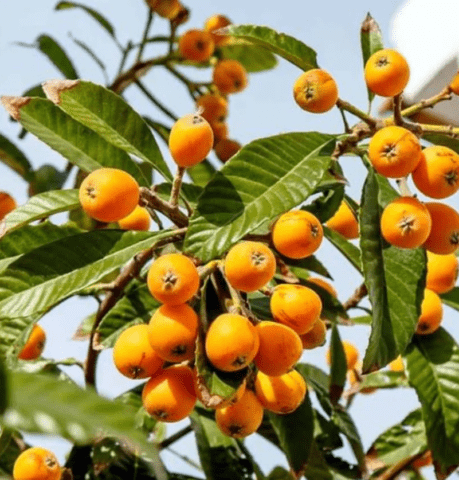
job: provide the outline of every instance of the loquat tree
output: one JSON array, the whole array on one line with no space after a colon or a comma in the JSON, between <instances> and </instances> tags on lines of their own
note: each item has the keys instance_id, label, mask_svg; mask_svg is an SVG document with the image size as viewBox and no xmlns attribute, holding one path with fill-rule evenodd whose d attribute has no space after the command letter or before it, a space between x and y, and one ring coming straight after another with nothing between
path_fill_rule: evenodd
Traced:
<instances>
[{"instance_id":1,"label":"loquat tree","mask_svg":"<svg viewBox=\"0 0 459 480\"><path fill-rule=\"evenodd\" d=\"M120 42L110 21L91 7L71 1L59 1L55 10L82 10L107 31L121 51L119 71L103 85L79 78L70 57L53 37L43 34L34 45L52 61L65 78L47 81L19 96L2 96L1 101L6 111L22 129L20 137L32 134L62 156L62 171L44 164L36 170L15 142L0 134L0 160L28 182L29 200L17 206L13 192L0 192L0 477L13 480L106 479L233 479L423 479L421 467L433 464L437 480L446 478L459 468L459 345L441 325L444 304L459 311L458 265L459 213L445 201L459 189L459 127L414 122L414 115L458 94L458 76L431 98L402 109L402 95L410 76L409 65L400 53L384 47L377 23L368 13L360 32L369 106L376 95L393 98L391 115L381 119L341 99L333 73L320 69L315 51L300 40L265 26L233 23L221 13L185 31L191 10L178 0L146 0L145 28L140 41ZM273 69L279 57L302 71L291 83L294 100L307 116L339 109L344 121L343 133L291 132L257 139L244 145L229 137L227 121L233 96L247 87L251 73ZM420 405L400 423L376 435L366 452L349 409L356 396L402 388L415 390ZM74 296L94 299L97 311L82 321L75 338L88 344L85 360L42 358L46 335L39 322L56 306ZM325 238L362 278L350 299L341 303L330 272L318 257ZM195 107L177 117L146 81L149 71L162 69L177 79L189 94ZM112 349L113 364L134 386L113 400L98 393L96 373L100 352ZM163 460L162 451L194 433L201 471L195 476L177 472ZM261 436L285 455L286 463L265 474L244 439L251 434ZM350 198L340 160L351 155L367 169L360 198ZM72 442L62 466L54 453L28 442L25 433L55 434ZM170 122L165 124L130 106L125 92L137 87ZM340 331L364 324L370 333L362 360L354 344L341 340ZM329 372L308 361L305 352L326 344ZM67 375L61 367L71 365L82 368L84 385ZM154 43L164 48L160 55L145 60L145 47ZM86 44L79 43L107 75L105 64ZM166 425L184 419L183 429L168 435ZM193 81L195 69L207 69L208 81ZM337 450L347 442L353 457L343 459Z\"/></svg>"}]
</instances>

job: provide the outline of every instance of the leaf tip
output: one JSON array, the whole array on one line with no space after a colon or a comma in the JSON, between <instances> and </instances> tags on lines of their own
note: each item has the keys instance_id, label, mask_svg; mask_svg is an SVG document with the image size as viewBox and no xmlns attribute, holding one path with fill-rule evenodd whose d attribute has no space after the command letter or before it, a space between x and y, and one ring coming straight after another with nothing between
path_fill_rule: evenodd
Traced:
<instances>
[{"instance_id":1,"label":"leaf tip","mask_svg":"<svg viewBox=\"0 0 459 480\"><path fill-rule=\"evenodd\" d=\"M43 91L44 91L48 99L52 101L54 104L59 105L61 101L60 95L64 91L71 89L79 84L79 80L60 79L58 80L53 80L47 81L42 84Z\"/></svg>"},{"instance_id":2,"label":"leaf tip","mask_svg":"<svg viewBox=\"0 0 459 480\"><path fill-rule=\"evenodd\" d=\"M14 120L19 121L20 119L20 108L21 108L29 103L31 99L30 97L3 96L2 96L0 100L4 107L10 115Z\"/></svg>"},{"instance_id":3,"label":"leaf tip","mask_svg":"<svg viewBox=\"0 0 459 480\"><path fill-rule=\"evenodd\" d=\"M368 12L363 22L362 21L361 30L362 32L367 33L379 32L380 30L378 25L374 18L373 18L369 12Z\"/></svg>"}]
</instances>

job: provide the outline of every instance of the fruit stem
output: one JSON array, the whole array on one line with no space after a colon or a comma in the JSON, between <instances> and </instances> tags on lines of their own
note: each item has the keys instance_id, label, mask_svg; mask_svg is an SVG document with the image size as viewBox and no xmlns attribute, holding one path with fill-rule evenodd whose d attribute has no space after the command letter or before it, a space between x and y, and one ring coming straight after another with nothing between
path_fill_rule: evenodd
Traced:
<instances>
[{"instance_id":1,"label":"fruit stem","mask_svg":"<svg viewBox=\"0 0 459 480\"><path fill-rule=\"evenodd\" d=\"M186 169L183 167L179 166L176 174L173 181L171 193L169 203L172 208L177 208L180 191L183 179L184 174Z\"/></svg>"},{"instance_id":2,"label":"fruit stem","mask_svg":"<svg viewBox=\"0 0 459 480\"><path fill-rule=\"evenodd\" d=\"M142 38L136 58L136 62L142 61L141 60L141 59L147 39L150 28L152 23L153 17L153 12L149 9L146 23L142 37Z\"/></svg>"},{"instance_id":3,"label":"fruit stem","mask_svg":"<svg viewBox=\"0 0 459 480\"><path fill-rule=\"evenodd\" d=\"M404 126L405 123L403 119L401 108L402 102L402 98L401 94L399 94L393 97L393 103L394 121L395 125L400 126Z\"/></svg>"},{"instance_id":4,"label":"fruit stem","mask_svg":"<svg viewBox=\"0 0 459 480\"><path fill-rule=\"evenodd\" d=\"M166 449L167 448L174 443L193 431L191 424L185 427L157 444L158 450Z\"/></svg>"},{"instance_id":5,"label":"fruit stem","mask_svg":"<svg viewBox=\"0 0 459 480\"><path fill-rule=\"evenodd\" d=\"M145 205L158 211L162 213L172 221L177 227L182 228L188 226L188 217L177 207L172 207L170 203L161 199L155 192L146 187L140 187L140 196L141 200Z\"/></svg>"},{"instance_id":6,"label":"fruit stem","mask_svg":"<svg viewBox=\"0 0 459 480\"><path fill-rule=\"evenodd\" d=\"M201 281L208 277L210 275L219 267L221 262L218 260L213 260L202 266L198 268L200 279Z\"/></svg>"},{"instance_id":7,"label":"fruit stem","mask_svg":"<svg viewBox=\"0 0 459 480\"><path fill-rule=\"evenodd\" d=\"M452 138L457 138L459 135L459 128L451 125L436 125L418 124L418 128L419 127L423 135L431 133L435 134L437 133L442 134L448 136Z\"/></svg>"},{"instance_id":8,"label":"fruit stem","mask_svg":"<svg viewBox=\"0 0 459 480\"><path fill-rule=\"evenodd\" d=\"M409 117L417 113L426 108L431 108L436 104L442 101L451 99L452 95L447 86L442 91L437 94L426 100L422 100L419 102L401 111L401 115L405 117Z\"/></svg>"},{"instance_id":9,"label":"fruit stem","mask_svg":"<svg viewBox=\"0 0 459 480\"><path fill-rule=\"evenodd\" d=\"M367 287L366 287L365 283L362 283L347 300L343 303L343 307L346 311L356 307L360 302L368 293Z\"/></svg>"},{"instance_id":10,"label":"fruit stem","mask_svg":"<svg viewBox=\"0 0 459 480\"><path fill-rule=\"evenodd\" d=\"M412 197L413 195L408 186L407 179L407 177L403 177L396 180L397 185L399 189L401 195L405 197Z\"/></svg>"},{"instance_id":11,"label":"fruit stem","mask_svg":"<svg viewBox=\"0 0 459 480\"><path fill-rule=\"evenodd\" d=\"M362 120L371 127L374 128L376 127L378 122L375 118L370 115L359 109L353 105L339 98L338 99L336 104L339 109L350 113Z\"/></svg>"}]
</instances>

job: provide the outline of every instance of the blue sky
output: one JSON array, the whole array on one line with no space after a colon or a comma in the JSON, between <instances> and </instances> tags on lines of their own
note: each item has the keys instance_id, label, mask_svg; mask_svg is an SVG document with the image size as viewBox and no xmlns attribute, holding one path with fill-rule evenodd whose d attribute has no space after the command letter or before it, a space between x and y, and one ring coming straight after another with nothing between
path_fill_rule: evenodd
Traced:
<instances>
[{"instance_id":1,"label":"blue sky","mask_svg":"<svg viewBox=\"0 0 459 480\"><path fill-rule=\"evenodd\" d=\"M355 0L351 2L287 0L282 1L212 0L188 1L192 14L189 22L181 29L199 28L212 13L224 13L235 23L265 25L298 38L317 51L319 65L328 70L337 81L341 98L355 104L365 110L367 106L367 96L363 78L359 33L360 24L368 12L377 20L382 30L386 46L393 46L391 31L393 15L403 2L399 0L373 1ZM70 35L91 45L107 65L111 78L118 67L119 53L111 38L91 19L81 11L54 11L55 0L41 0L32 6L23 2L9 2L3 6L3 20L0 32L0 63L3 67L0 79L0 95L20 95L31 86L44 81L60 77L60 73L36 50L17 46L14 42L32 43L43 32L57 39L71 56L81 78L103 84L104 79L95 63L73 41ZM337 109L323 115L313 115L300 110L293 101L292 86L301 71L281 59L275 70L250 76L248 89L230 98L229 135L244 144L258 138L289 131L319 131L333 133L342 132L342 121ZM351 408L366 449L381 431L400 420L418 404L414 391L381 391L374 395L360 395ZM97 307L92 300L70 300L55 308L41 323L48 332L48 343L44 355L56 358L71 356L84 358L87 344L70 341L73 332L81 320ZM141 38L146 9L143 0L116 2L105 0L87 0L82 2L102 12L114 25L122 43ZM179 116L192 111L194 106L185 89L167 74L158 70L150 73L143 81ZM16 142L36 167L46 162L63 169L64 159L29 134L23 141L17 139L18 125L11 122L6 112L0 110L0 132ZM335 252L331 246L324 244L318 255L333 274L340 299L344 301L361 282L356 274ZM114 396L134 385L116 372L112 364L111 351L102 353L97 376L100 392L108 396ZM277 464L286 464L281 455L257 436L251 436L246 443L255 450L265 473ZM27 186L20 178L0 164L0 190L10 191L20 203L25 203ZM357 200L363 179L363 170L358 160L346 157L341 163L350 182L348 193ZM169 122L134 88L127 91L127 98L137 110L158 120ZM354 343L363 351L367 343L368 327L341 328L342 337ZM325 346L304 355L304 360L325 368ZM54 439L36 440L51 447L63 459L69 444ZM196 454L191 436L175 447L193 458ZM458 337L458 329L454 325L453 313L447 310L444 325ZM164 458L178 468L196 474L169 452ZM167 22L158 18L154 22L152 31L156 33L166 32ZM195 72L188 68L190 77L206 80L210 78L210 70ZM81 375L75 367L68 371L80 382ZM147 50L145 56L155 55L154 50ZM171 426L168 431L173 432L178 426ZM350 455L346 449L342 456ZM405 21L406 28L412 27Z\"/></svg>"}]
</instances>

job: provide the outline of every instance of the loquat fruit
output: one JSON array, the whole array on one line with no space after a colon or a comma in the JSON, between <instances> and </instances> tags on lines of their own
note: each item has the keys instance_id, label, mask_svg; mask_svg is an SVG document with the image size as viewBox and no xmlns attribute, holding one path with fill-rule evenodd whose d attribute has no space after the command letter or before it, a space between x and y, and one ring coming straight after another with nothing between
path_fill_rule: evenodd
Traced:
<instances>
[{"instance_id":1,"label":"loquat fruit","mask_svg":"<svg viewBox=\"0 0 459 480\"><path fill-rule=\"evenodd\" d=\"M134 209L130 214L123 218L118 221L118 224L121 229L127 230L148 231L150 227L151 218L146 208L137 205Z\"/></svg>"},{"instance_id":2,"label":"loquat fruit","mask_svg":"<svg viewBox=\"0 0 459 480\"><path fill-rule=\"evenodd\" d=\"M196 100L196 106L198 110L201 109L201 116L211 124L214 122L225 122L226 118L228 114L228 103L226 99L220 95L213 93L209 93L201 96Z\"/></svg>"},{"instance_id":3,"label":"loquat fruit","mask_svg":"<svg viewBox=\"0 0 459 480\"><path fill-rule=\"evenodd\" d=\"M211 123L210 124L214 137L214 142L213 147L215 148L216 145L221 141L225 139L227 139L229 132L228 128L228 124L224 121L223 122L219 121L215 121Z\"/></svg>"},{"instance_id":4,"label":"loquat fruit","mask_svg":"<svg viewBox=\"0 0 459 480\"><path fill-rule=\"evenodd\" d=\"M319 277L312 277L312 276L307 278L307 281L319 286L320 287L327 291L332 297L337 298L338 295L336 289L327 281Z\"/></svg>"},{"instance_id":5,"label":"loquat fruit","mask_svg":"<svg viewBox=\"0 0 459 480\"><path fill-rule=\"evenodd\" d=\"M322 69L311 69L301 74L294 83L293 89L293 93L295 101L303 110L314 113L323 113L328 111L334 107L338 99L338 90L336 82L329 73Z\"/></svg>"},{"instance_id":6,"label":"loquat fruit","mask_svg":"<svg viewBox=\"0 0 459 480\"><path fill-rule=\"evenodd\" d=\"M160 16L164 18L171 19L175 18L181 9L181 5L179 0L146 0L150 8L156 13Z\"/></svg>"},{"instance_id":7,"label":"loquat fruit","mask_svg":"<svg viewBox=\"0 0 459 480\"><path fill-rule=\"evenodd\" d=\"M324 345L326 338L326 326L324 321L320 318L314 322L313 327L309 331L304 334L300 335L301 342L302 340L303 349L313 349L320 346Z\"/></svg>"},{"instance_id":8,"label":"loquat fruit","mask_svg":"<svg viewBox=\"0 0 459 480\"><path fill-rule=\"evenodd\" d=\"M357 348L353 344L349 342L344 340L342 344L345 355L347 367L347 371L355 368L358 362L359 358L359 353ZM331 353L330 348L326 354L326 360L328 365L331 365Z\"/></svg>"},{"instance_id":9,"label":"loquat fruit","mask_svg":"<svg viewBox=\"0 0 459 480\"><path fill-rule=\"evenodd\" d=\"M443 316L443 309L441 300L437 293L427 288L424 291L424 297L421 306L421 313L417 325L415 333L423 335L430 334L436 331L440 326Z\"/></svg>"},{"instance_id":10,"label":"loquat fruit","mask_svg":"<svg viewBox=\"0 0 459 480\"><path fill-rule=\"evenodd\" d=\"M416 248L421 246L427 239L431 231L432 221L427 206L414 197L399 197L394 200L385 207L382 213L380 221L381 233L387 242L400 248Z\"/></svg>"},{"instance_id":11,"label":"loquat fruit","mask_svg":"<svg viewBox=\"0 0 459 480\"><path fill-rule=\"evenodd\" d=\"M440 255L427 251L427 265L426 288L434 291L439 294L446 293L454 288L458 275L459 263L455 254Z\"/></svg>"},{"instance_id":12,"label":"loquat fruit","mask_svg":"<svg viewBox=\"0 0 459 480\"><path fill-rule=\"evenodd\" d=\"M213 82L214 84L221 94L226 95L237 93L245 89L248 83L247 73L245 68L239 61L230 59L223 59L218 62L213 71Z\"/></svg>"},{"instance_id":13,"label":"loquat fruit","mask_svg":"<svg viewBox=\"0 0 459 480\"><path fill-rule=\"evenodd\" d=\"M41 447L33 447L25 450L16 458L13 469L13 480L61 480L61 468L55 455L50 451Z\"/></svg>"},{"instance_id":14,"label":"loquat fruit","mask_svg":"<svg viewBox=\"0 0 459 480\"><path fill-rule=\"evenodd\" d=\"M342 201L338 209L330 219L326 223L327 227L334 231L340 233L344 238L349 239L353 239L358 238L359 234L359 228L358 221L355 215L351 209L345 201Z\"/></svg>"},{"instance_id":15,"label":"loquat fruit","mask_svg":"<svg viewBox=\"0 0 459 480\"><path fill-rule=\"evenodd\" d=\"M228 38L225 34L216 33L216 31L225 27L233 23L225 16L220 14L216 14L208 18L205 23L204 30L212 34L213 39L216 46L224 45L228 42Z\"/></svg>"},{"instance_id":16,"label":"loquat fruit","mask_svg":"<svg viewBox=\"0 0 459 480\"><path fill-rule=\"evenodd\" d=\"M42 327L38 324L34 324L31 332L27 341L18 355L18 358L24 360L34 360L38 358L42 353L44 349L46 341L46 334Z\"/></svg>"},{"instance_id":17,"label":"loquat fruit","mask_svg":"<svg viewBox=\"0 0 459 480\"><path fill-rule=\"evenodd\" d=\"M9 213L14 210L17 206L16 202L13 197L6 192L0 191L0 221Z\"/></svg>"},{"instance_id":18,"label":"loquat fruit","mask_svg":"<svg viewBox=\"0 0 459 480\"><path fill-rule=\"evenodd\" d=\"M456 73L451 82L449 85L449 90L454 93L454 94L459 95L459 72L457 73Z\"/></svg>"},{"instance_id":19,"label":"loquat fruit","mask_svg":"<svg viewBox=\"0 0 459 480\"><path fill-rule=\"evenodd\" d=\"M214 41L212 35L208 32L196 29L191 29L186 32L179 38L178 49L183 58L196 62L205 62L209 60L214 51L215 47Z\"/></svg>"},{"instance_id":20,"label":"loquat fruit","mask_svg":"<svg viewBox=\"0 0 459 480\"><path fill-rule=\"evenodd\" d=\"M243 241L231 247L226 257L224 263L225 276L231 285L238 290L245 292L254 292L267 284L274 276L276 268L276 261L274 255L268 246L260 242L248 241Z\"/></svg>"},{"instance_id":21,"label":"loquat fruit","mask_svg":"<svg viewBox=\"0 0 459 480\"><path fill-rule=\"evenodd\" d=\"M431 217L432 225L430 233L423 246L427 250L433 253L444 255L450 254L455 252L459 245L459 215L457 211L448 205L438 202L426 202L425 205Z\"/></svg>"},{"instance_id":22,"label":"loquat fruit","mask_svg":"<svg viewBox=\"0 0 459 480\"><path fill-rule=\"evenodd\" d=\"M136 180L129 174L123 170L112 168L100 168L90 173L83 181L80 186L79 193L79 198L82 208L90 217L103 222L115 222L120 220L130 214L135 208L139 200L139 186Z\"/></svg>"},{"instance_id":23,"label":"loquat fruit","mask_svg":"<svg viewBox=\"0 0 459 480\"><path fill-rule=\"evenodd\" d=\"M193 262L187 257L178 253L164 254L158 258L152 263L147 276L147 283L150 293L159 301L165 304L172 305L177 305L182 304L191 299L197 293L200 282L199 274Z\"/></svg>"},{"instance_id":24,"label":"loquat fruit","mask_svg":"<svg viewBox=\"0 0 459 480\"><path fill-rule=\"evenodd\" d=\"M234 140L223 138L216 143L214 147L215 152L217 157L221 162L225 163L235 155L241 148L241 144Z\"/></svg>"},{"instance_id":25,"label":"loquat fruit","mask_svg":"<svg viewBox=\"0 0 459 480\"><path fill-rule=\"evenodd\" d=\"M298 259L305 258L313 254L320 247L323 237L323 229L321 223L312 213L302 210L293 210L280 216L274 225L272 232L272 238L274 246L279 253L289 258Z\"/></svg>"}]
</instances>

